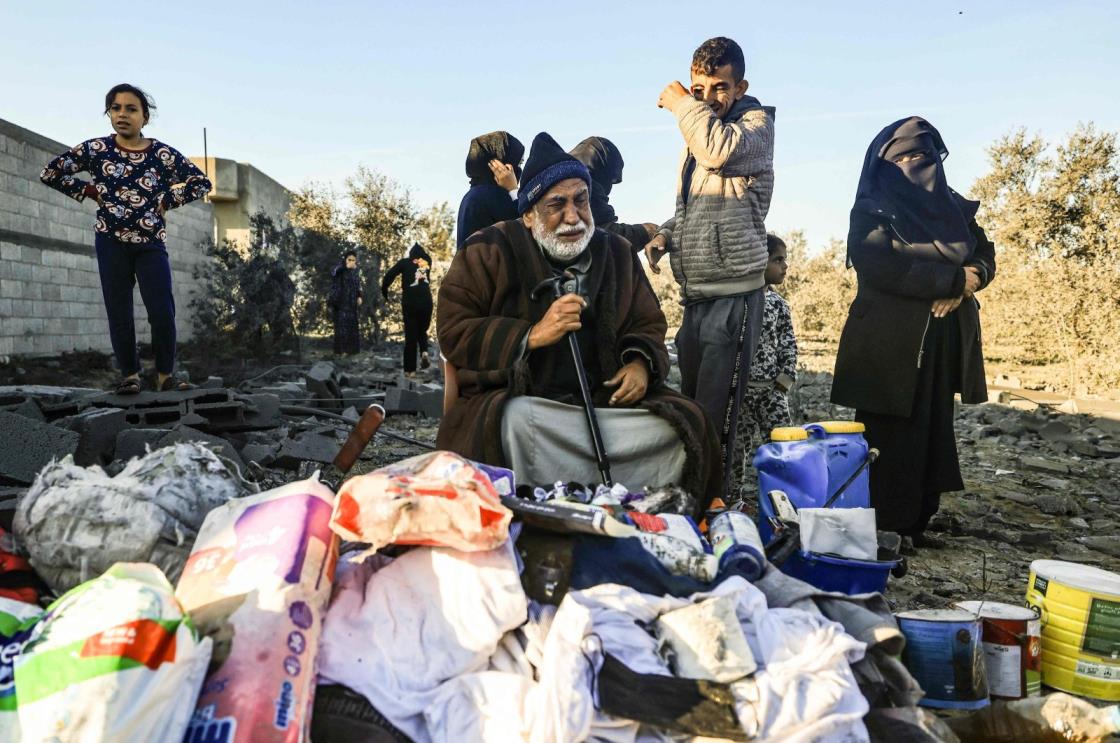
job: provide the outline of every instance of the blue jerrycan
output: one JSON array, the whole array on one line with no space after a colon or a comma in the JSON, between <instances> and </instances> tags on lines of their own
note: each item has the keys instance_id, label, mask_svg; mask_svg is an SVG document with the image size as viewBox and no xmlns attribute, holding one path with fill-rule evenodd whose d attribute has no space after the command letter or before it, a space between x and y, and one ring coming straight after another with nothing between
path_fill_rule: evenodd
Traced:
<instances>
[{"instance_id":1,"label":"blue jerrycan","mask_svg":"<svg viewBox=\"0 0 1120 743\"><path fill-rule=\"evenodd\" d=\"M824 448L810 438L809 431L799 427L784 427L774 429L771 433L771 440L757 449L753 462L759 478L759 532L764 546L773 538L773 532L768 518L775 516L772 504L766 494L773 490L784 491L795 508L822 507L828 496L829 473Z\"/></svg>"},{"instance_id":2,"label":"blue jerrycan","mask_svg":"<svg viewBox=\"0 0 1120 743\"><path fill-rule=\"evenodd\" d=\"M863 435L865 428L862 423L850 421L829 421L804 425L812 443L820 447L825 457L828 474L827 494L831 497L868 458L868 445ZM870 508L868 468L864 468L857 478L853 481L833 504L833 508Z\"/></svg>"}]
</instances>

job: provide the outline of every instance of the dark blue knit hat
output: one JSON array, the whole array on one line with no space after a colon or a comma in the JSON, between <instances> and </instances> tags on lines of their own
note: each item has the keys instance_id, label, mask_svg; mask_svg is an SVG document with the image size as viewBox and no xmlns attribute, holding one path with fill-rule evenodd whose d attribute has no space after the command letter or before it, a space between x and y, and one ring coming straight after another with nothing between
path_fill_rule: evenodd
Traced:
<instances>
[{"instance_id":1,"label":"dark blue knit hat","mask_svg":"<svg viewBox=\"0 0 1120 743\"><path fill-rule=\"evenodd\" d=\"M518 212L522 215L527 211L555 184L565 179L580 178L591 188L591 176L586 166L567 153L547 132L541 132L534 139L524 169L519 187Z\"/></svg>"}]
</instances>

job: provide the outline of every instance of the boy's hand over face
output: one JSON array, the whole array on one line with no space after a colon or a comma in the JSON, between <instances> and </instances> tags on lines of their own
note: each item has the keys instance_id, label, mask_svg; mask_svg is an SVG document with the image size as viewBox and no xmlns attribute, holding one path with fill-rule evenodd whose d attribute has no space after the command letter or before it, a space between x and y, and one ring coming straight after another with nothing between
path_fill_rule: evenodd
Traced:
<instances>
[{"instance_id":1,"label":"boy's hand over face","mask_svg":"<svg viewBox=\"0 0 1120 743\"><path fill-rule=\"evenodd\" d=\"M689 91L678 81L673 81L664 88L658 100L658 107L671 110L676 103L682 98L689 97Z\"/></svg>"}]
</instances>

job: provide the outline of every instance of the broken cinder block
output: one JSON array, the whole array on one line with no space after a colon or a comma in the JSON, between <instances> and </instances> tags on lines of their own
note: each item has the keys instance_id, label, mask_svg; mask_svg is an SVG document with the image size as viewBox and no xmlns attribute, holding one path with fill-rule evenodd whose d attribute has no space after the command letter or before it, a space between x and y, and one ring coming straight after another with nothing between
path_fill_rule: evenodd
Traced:
<instances>
[{"instance_id":1,"label":"broken cinder block","mask_svg":"<svg viewBox=\"0 0 1120 743\"><path fill-rule=\"evenodd\" d=\"M0 413L0 479L5 478L20 483L29 484L34 481L40 470L53 459L60 459L68 454L74 454L78 448L81 437L78 433L6 411Z\"/></svg>"}]
</instances>

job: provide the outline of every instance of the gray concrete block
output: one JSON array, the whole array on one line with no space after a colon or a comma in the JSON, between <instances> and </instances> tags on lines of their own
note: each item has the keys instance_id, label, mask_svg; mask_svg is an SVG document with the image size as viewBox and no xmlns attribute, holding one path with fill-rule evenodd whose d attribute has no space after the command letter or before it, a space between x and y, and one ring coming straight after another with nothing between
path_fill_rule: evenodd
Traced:
<instances>
[{"instance_id":1,"label":"gray concrete block","mask_svg":"<svg viewBox=\"0 0 1120 743\"><path fill-rule=\"evenodd\" d=\"M30 484L42 468L52 460L75 453L81 437L76 433L9 412L0 412L0 479L6 479L20 483Z\"/></svg>"},{"instance_id":2,"label":"gray concrete block","mask_svg":"<svg viewBox=\"0 0 1120 743\"><path fill-rule=\"evenodd\" d=\"M254 462L264 467L270 467L275 461L279 447L274 444L251 443L243 447L240 453L243 460L247 462Z\"/></svg>"},{"instance_id":3,"label":"gray concrete block","mask_svg":"<svg viewBox=\"0 0 1120 743\"><path fill-rule=\"evenodd\" d=\"M6 405L0 399L0 409L40 422L46 422L46 418L38 404L31 397L26 397L17 403Z\"/></svg>"},{"instance_id":4,"label":"gray concrete block","mask_svg":"<svg viewBox=\"0 0 1120 743\"><path fill-rule=\"evenodd\" d=\"M259 388L259 392L274 395L281 399L294 400L300 400L308 397L308 392L307 388L296 382L283 382L278 384Z\"/></svg>"},{"instance_id":5,"label":"gray concrete block","mask_svg":"<svg viewBox=\"0 0 1120 743\"><path fill-rule=\"evenodd\" d=\"M338 453L341 446L332 433L308 432L293 438L285 439L273 465L285 469L297 469L302 461L312 461L326 464L331 463Z\"/></svg>"},{"instance_id":6,"label":"gray concrete block","mask_svg":"<svg viewBox=\"0 0 1120 743\"><path fill-rule=\"evenodd\" d=\"M242 401L246 404L245 413L245 424L254 428L274 428L280 425L281 421L280 414L281 400L277 395L264 393L240 396L235 398Z\"/></svg>"},{"instance_id":7,"label":"gray concrete block","mask_svg":"<svg viewBox=\"0 0 1120 743\"><path fill-rule=\"evenodd\" d=\"M110 408L89 408L76 415L56 421L56 425L78 433L80 437L79 445L74 457L76 463L83 466L106 464L113 460L118 434L127 427L125 410Z\"/></svg>"},{"instance_id":8,"label":"gray concrete block","mask_svg":"<svg viewBox=\"0 0 1120 743\"><path fill-rule=\"evenodd\" d=\"M313 365L305 375L307 389L311 396L323 402L319 406L326 409L339 410L343 407L338 399L342 396L334 365L329 362L322 361Z\"/></svg>"},{"instance_id":9,"label":"gray concrete block","mask_svg":"<svg viewBox=\"0 0 1120 743\"><path fill-rule=\"evenodd\" d=\"M165 447L177 443L190 441L208 444L215 453L237 465L243 472L245 468L244 461L230 442L223 438L211 435L187 426L180 425L167 432L159 442L159 447Z\"/></svg>"},{"instance_id":10,"label":"gray concrete block","mask_svg":"<svg viewBox=\"0 0 1120 743\"><path fill-rule=\"evenodd\" d=\"M115 458L126 461L146 454L149 448L153 450L159 448L159 442L169 432L165 429L141 428L128 428L123 430L118 434L115 444Z\"/></svg>"},{"instance_id":11,"label":"gray concrete block","mask_svg":"<svg viewBox=\"0 0 1120 743\"><path fill-rule=\"evenodd\" d=\"M437 419L442 417L443 396L442 391L424 391L391 386L386 392L385 402L384 406L387 413L414 413Z\"/></svg>"}]
</instances>

